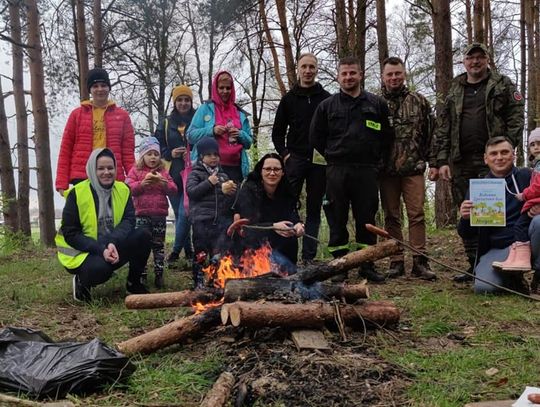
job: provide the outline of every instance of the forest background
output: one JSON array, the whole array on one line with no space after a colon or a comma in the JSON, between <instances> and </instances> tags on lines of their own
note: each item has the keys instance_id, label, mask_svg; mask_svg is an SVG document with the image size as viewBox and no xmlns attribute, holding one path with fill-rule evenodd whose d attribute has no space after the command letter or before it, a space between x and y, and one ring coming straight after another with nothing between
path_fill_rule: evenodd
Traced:
<instances>
[{"instance_id":1,"label":"forest background","mask_svg":"<svg viewBox=\"0 0 540 407\"><path fill-rule=\"evenodd\" d=\"M136 129L137 141L154 132L158 122L172 107L169 95L175 84L185 83L193 88L196 106L208 98L212 75L220 69L229 69L235 77L238 104L250 113L254 136L252 159L273 147L269 138L275 110L282 95L296 83L295 62L301 52L314 52L319 58L319 81L331 92L337 91L336 68L338 57L352 54L360 58L365 74L365 89L379 93L381 61L391 54L405 60L409 87L426 95L438 111L454 75L462 72L461 53L466 44L475 41L487 43L492 53L491 67L507 75L515 82L527 101L526 134L537 126L540 71L539 0L504 1L500 0L408 0L400 2L380 0L99 0L0 0L0 47L3 65L0 71L0 170L1 206L5 230L29 236L31 232L31 197L36 196L41 244L53 245L55 230L55 207L62 208L61 198L54 192L53 179L62 131L69 113L80 100L87 99L86 78L89 68L100 66L108 70L112 80L112 98L130 113ZM438 181L430 204L435 206L435 227L443 227L453 223L455 218L447 183ZM518 146L522 163L523 146Z\"/></svg>"}]
</instances>

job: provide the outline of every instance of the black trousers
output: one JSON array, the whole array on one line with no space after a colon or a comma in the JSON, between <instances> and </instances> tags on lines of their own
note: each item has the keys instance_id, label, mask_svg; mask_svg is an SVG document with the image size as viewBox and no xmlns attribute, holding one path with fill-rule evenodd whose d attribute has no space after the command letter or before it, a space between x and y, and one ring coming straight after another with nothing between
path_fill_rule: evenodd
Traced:
<instances>
[{"instance_id":1,"label":"black trousers","mask_svg":"<svg viewBox=\"0 0 540 407\"><path fill-rule=\"evenodd\" d=\"M72 274L77 274L82 285L86 287L93 287L108 281L111 277L114 271L129 262L129 269L128 280L134 282L140 281L140 277L144 271L151 249L151 235L148 230L140 229L134 229L125 240L116 245L120 260L117 264L112 264L105 261L102 254L89 254L83 263L77 269L67 269Z\"/></svg>"},{"instance_id":2,"label":"black trousers","mask_svg":"<svg viewBox=\"0 0 540 407\"><path fill-rule=\"evenodd\" d=\"M164 260L165 256L164 252L166 232L166 218L162 216L138 216L136 219L136 229L147 229L151 235L151 250L153 254L154 268L154 273L157 275L162 275L164 270Z\"/></svg>"},{"instance_id":3,"label":"black trousers","mask_svg":"<svg viewBox=\"0 0 540 407\"><path fill-rule=\"evenodd\" d=\"M372 233L367 231L365 227L366 223L374 224L379 202L378 193L378 173L376 169L367 167L329 165L326 170L326 196L328 203L326 212L330 229L329 250L334 257L342 256L348 252L349 234L347 227L349 216L349 209L351 206L355 224L355 238L357 243L372 245L376 243L377 237Z\"/></svg>"},{"instance_id":4,"label":"black trousers","mask_svg":"<svg viewBox=\"0 0 540 407\"><path fill-rule=\"evenodd\" d=\"M313 164L310 158L301 157L292 153L285 163L287 177L297 198L299 198L304 184L306 182L306 210L305 233L317 237L321 221L321 209L326 187L325 177L326 167L321 165ZM302 245L302 259L306 260L310 260L315 258L317 251L317 242L311 239L304 238Z\"/></svg>"}]
</instances>

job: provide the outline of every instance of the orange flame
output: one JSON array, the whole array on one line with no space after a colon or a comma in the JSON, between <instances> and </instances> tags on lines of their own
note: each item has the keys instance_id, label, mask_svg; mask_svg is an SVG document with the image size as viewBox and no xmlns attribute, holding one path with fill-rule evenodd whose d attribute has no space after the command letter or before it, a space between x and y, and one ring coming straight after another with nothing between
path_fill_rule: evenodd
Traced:
<instances>
[{"instance_id":1,"label":"orange flame","mask_svg":"<svg viewBox=\"0 0 540 407\"><path fill-rule=\"evenodd\" d=\"M223 297L220 301L212 302L205 304L200 303L202 302L198 302L194 304L192 304L192 308L195 314L199 314L208 309L211 308L217 307L222 305L224 301Z\"/></svg>"},{"instance_id":2,"label":"orange flame","mask_svg":"<svg viewBox=\"0 0 540 407\"><path fill-rule=\"evenodd\" d=\"M241 267L235 267L233 257L229 255L222 257L218 265L210 265L203 270L208 279L213 279L215 288L224 288L227 279L233 279L254 277L274 271L279 273L279 267L271 262L272 249L268 243L255 250L249 248L242 254L240 262Z\"/></svg>"},{"instance_id":3,"label":"orange flame","mask_svg":"<svg viewBox=\"0 0 540 407\"><path fill-rule=\"evenodd\" d=\"M227 279L249 278L272 272L281 273L278 265L271 262L272 249L268 243L255 250L251 249L245 250L240 259L240 267L236 267L232 255L227 255L221 258L219 264L212 264L203 269L207 279L212 280L215 287L224 289ZM209 308L218 306L224 303L222 298L219 302L203 304L199 302L191 306L197 314Z\"/></svg>"}]
</instances>

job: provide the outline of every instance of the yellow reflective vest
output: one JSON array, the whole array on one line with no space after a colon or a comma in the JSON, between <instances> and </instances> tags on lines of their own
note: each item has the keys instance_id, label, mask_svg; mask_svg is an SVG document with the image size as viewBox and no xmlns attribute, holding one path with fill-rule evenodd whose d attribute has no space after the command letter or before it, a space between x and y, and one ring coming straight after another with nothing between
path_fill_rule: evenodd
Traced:
<instances>
[{"instance_id":1,"label":"yellow reflective vest","mask_svg":"<svg viewBox=\"0 0 540 407\"><path fill-rule=\"evenodd\" d=\"M72 188L76 196L77 207L83 234L96 240L98 235L98 222L94 197L92 193L89 179L79 183ZM68 245L64 238L62 229L63 221L55 238L55 242L58 250L57 255L60 262L63 266L69 269L74 269L80 266L90 253L80 251ZM123 218L124 212L130 195L130 191L126 184L115 180L111 194L113 213L113 223L116 227Z\"/></svg>"}]
</instances>

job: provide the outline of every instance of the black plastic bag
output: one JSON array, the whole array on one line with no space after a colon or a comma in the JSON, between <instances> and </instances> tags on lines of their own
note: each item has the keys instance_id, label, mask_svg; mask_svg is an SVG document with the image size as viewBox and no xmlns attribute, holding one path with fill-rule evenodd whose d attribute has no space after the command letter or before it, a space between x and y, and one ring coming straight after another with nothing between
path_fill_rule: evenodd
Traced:
<instances>
[{"instance_id":1,"label":"black plastic bag","mask_svg":"<svg viewBox=\"0 0 540 407\"><path fill-rule=\"evenodd\" d=\"M136 367L121 353L109 347L97 339L85 343L69 342L54 343L49 337L41 332L26 328L7 327L0 332L0 389L20 393L25 393L32 397L39 398L49 397L55 399L64 398L68 393L77 394L87 394L95 392L107 384L122 381L131 375Z\"/></svg>"}]
</instances>

